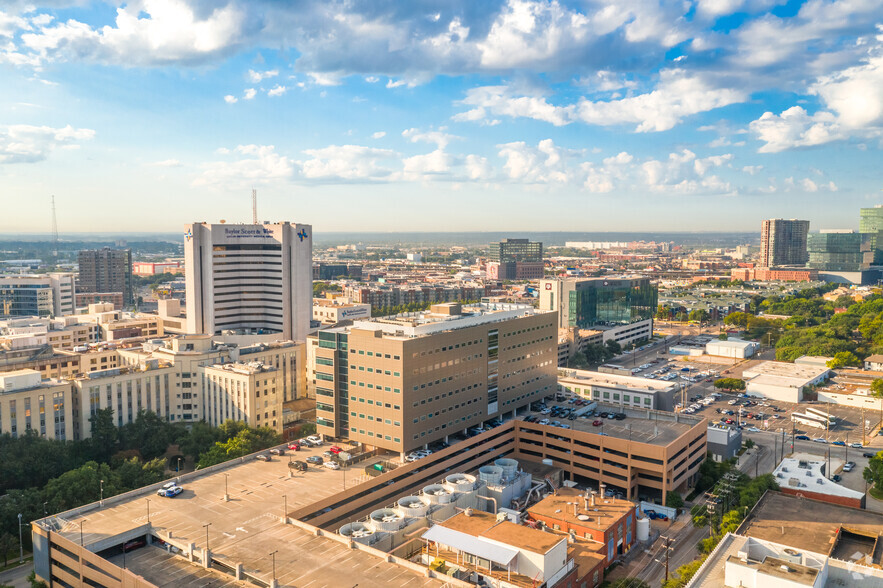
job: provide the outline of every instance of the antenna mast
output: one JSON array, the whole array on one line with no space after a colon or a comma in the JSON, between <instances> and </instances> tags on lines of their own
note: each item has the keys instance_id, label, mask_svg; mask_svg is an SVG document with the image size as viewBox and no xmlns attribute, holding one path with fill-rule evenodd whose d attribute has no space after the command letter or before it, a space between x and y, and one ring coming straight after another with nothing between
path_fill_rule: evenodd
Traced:
<instances>
[{"instance_id":1,"label":"antenna mast","mask_svg":"<svg viewBox=\"0 0 883 588\"><path fill-rule=\"evenodd\" d=\"M58 232L55 199L54 195L51 196L51 228L53 243L53 256L55 265L57 265L58 257L58 240L59 242Z\"/></svg>"},{"instance_id":2,"label":"antenna mast","mask_svg":"<svg viewBox=\"0 0 883 588\"><path fill-rule=\"evenodd\" d=\"M252 188L252 204L253 220L253 224L258 224L257 205L257 194L256 189Z\"/></svg>"}]
</instances>

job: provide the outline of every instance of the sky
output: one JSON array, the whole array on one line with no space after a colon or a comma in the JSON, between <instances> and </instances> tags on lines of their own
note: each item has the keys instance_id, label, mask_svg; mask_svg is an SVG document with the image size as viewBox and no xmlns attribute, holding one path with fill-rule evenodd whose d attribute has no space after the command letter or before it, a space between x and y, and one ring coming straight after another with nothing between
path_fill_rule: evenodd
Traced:
<instances>
[{"instance_id":1,"label":"sky","mask_svg":"<svg viewBox=\"0 0 883 588\"><path fill-rule=\"evenodd\" d=\"M51 197L55 196L59 231L177 231L190 222L251 222L251 189L257 189L259 220L311 223L316 231L759 231L761 218L809 218L812 229L858 228L858 208L883 203L883 3L879 0L590 0L570 2L538 0L323 0L144 0L125 2L2 0L0 8L0 233L50 231Z\"/></svg>"}]
</instances>

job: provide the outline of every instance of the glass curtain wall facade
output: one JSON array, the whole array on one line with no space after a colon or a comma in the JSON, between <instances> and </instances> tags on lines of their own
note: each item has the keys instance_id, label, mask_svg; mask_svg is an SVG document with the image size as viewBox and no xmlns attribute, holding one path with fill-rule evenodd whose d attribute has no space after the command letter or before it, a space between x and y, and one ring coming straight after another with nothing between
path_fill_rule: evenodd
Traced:
<instances>
[{"instance_id":1,"label":"glass curtain wall facade","mask_svg":"<svg viewBox=\"0 0 883 588\"><path fill-rule=\"evenodd\" d=\"M349 380L348 335L344 333L319 331L318 335L319 339L319 348L334 350L334 360L317 356L316 363L317 367L316 376L317 425L336 429L336 435L347 436L349 432L349 395L348 384ZM323 369L318 366L328 366Z\"/></svg>"},{"instance_id":2,"label":"glass curtain wall facade","mask_svg":"<svg viewBox=\"0 0 883 588\"><path fill-rule=\"evenodd\" d=\"M808 236L807 246L809 258L807 267L825 271L857 272L867 269L866 254L869 250L866 237L862 233L842 232L831 232L829 233L815 233Z\"/></svg>"},{"instance_id":3,"label":"glass curtain wall facade","mask_svg":"<svg viewBox=\"0 0 883 588\"><path fill-rule=\"evenodd\" d=\"M589 287L569 292L569 325L584 328L600 325L620 325L650 319L654 316L658 299L658 291L646 278L605 283L596 283Z\"/></svg>"},{"instance_id":4,"label":"glass curtain wall facade","mask_svg":"<svg viewBox=\"0 0 883 588\"><path fill-rule=\"evenodd\" d=\"M877 206L873 208L862 208L860 211L860 219L859 232L866 237L870 250L874 253L873 258L873 264L878 265L883 264L883 206Z\"/></svg>"},{"instance_id":5,"label":"glass curtain wall facade","mask_svg":"<svg viewBox=\"0 0 883 588\"><path fill-rule=\"evenodd\" d=\"M489 261L504 263L511 262L543 262L543 244L540 242L531 242L527 239L507 239L501 242L490 244L489 249Z\"/></svg>"}]
</instances>

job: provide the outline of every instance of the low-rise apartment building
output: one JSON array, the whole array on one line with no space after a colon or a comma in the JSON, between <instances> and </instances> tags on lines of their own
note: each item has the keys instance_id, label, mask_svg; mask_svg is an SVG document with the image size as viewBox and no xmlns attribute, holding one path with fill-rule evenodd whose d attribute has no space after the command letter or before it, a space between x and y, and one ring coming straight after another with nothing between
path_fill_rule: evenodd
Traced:
<instances>
[{"instance_id":1,"label":"low-rise apartment building","mask_svg":"<svg viewBox=\"0 0 883 588\"><path fill-rule=\"evenodd\" d=\"M23 369L9 372L0 373L0 433L8 433L15 437L32 430L49 439L66 440L75 439L75 408L72 400L70 383L64 380L50 379L42 379L40 372L32 369Z\"/></svg>"},{"instance_id":2,"label":"low-rise apartment building","mask_svg":"<svg viewBox=\"0 0 883 588\"><path fill-rule=\"evenodd\" d=\"M315 371L318 431L328 436L362 442L371 446L404 453L499 415L509 414L554 391L557 357L555 314L538 312L529 306L499 304L462 307L458 304L435 305L428 311L353 323L349 326L320 331L316 336Z\"/></svg>"}]
</instances>

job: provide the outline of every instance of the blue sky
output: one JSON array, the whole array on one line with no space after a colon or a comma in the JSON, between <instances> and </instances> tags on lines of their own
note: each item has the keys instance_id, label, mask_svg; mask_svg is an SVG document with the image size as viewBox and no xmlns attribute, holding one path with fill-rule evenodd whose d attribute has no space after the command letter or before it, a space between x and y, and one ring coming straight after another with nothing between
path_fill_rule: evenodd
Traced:
<instances>
[{"instance_id":1,"label":"blue sky","mask_svg":"<svg viewBox=\"0 0 883 588\"><path fill-rule=\"evenodd\" d=\"M0 8L0 232L49 230L50 195L56 195L60 231L173 231L192 221L249 221L251 187L258 189L260 219L309 222L319 231L563 230L568 231L758 230L762 217L808 217L813 228L856 228L859 208L883 202L880 152L883 127L883 5L877 0L736 0L448 1L292 2L273 0L145 0L119 3L50 0L38 5L8 0Z\"/></svg>"}]
</instances>

